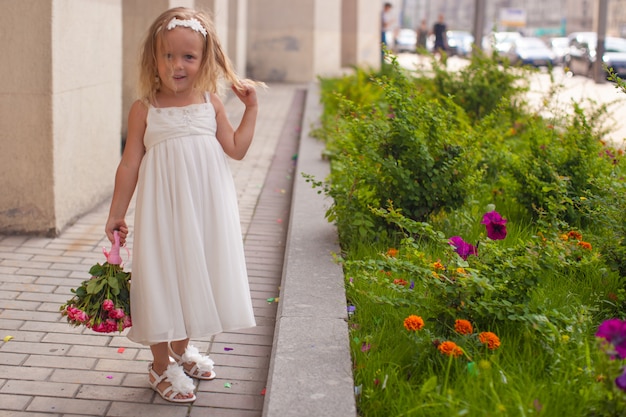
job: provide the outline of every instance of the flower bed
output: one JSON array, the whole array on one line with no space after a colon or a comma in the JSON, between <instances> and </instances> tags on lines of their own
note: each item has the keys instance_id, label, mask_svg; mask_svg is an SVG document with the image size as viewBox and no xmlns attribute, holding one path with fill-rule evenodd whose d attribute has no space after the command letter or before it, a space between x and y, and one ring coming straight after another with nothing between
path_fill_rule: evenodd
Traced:
<instances>
[{"instance_id":1,"label":"flower bed","mask_svg":"<svg viewBox=\"0 0 626 417\"><path fill-rule=\"evenodd\" d=\"M626 187L622 170L622 151L606 147L599 124L606 109L600 108L590 115L574 104L572 111L552 111L559 116L547 121L528 111L522 98L523 80L511 75L512 70L484 57L476 57L467 69L453 75L435 65L434 75L408 74L393 61L382 72L322 80L323 126L316 134L326 140L332 175L323 182L310 181L333 199L327 217L338 226L342 250L339 259L344 267L358 407L362 416L532 416L617 416L626 413L624 358L618 353L626 334L620 324L625 312L626 238Z\"/></svg>"}]
</instances>

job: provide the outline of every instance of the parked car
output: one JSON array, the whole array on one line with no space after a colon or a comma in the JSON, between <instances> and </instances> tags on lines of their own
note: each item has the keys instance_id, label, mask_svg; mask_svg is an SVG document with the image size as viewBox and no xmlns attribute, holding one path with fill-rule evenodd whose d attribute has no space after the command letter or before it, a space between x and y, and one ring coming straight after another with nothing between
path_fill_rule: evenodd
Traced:
<instances>
[{"instance_id":1,"label":"parked car","mask_svg":"<svg viewBox=\"0 0 626 417\"><path fill-rule=\"evenodd\" d=\"M515 40L520 38L523 36L518 32L511 32L505 31L503 32L493 32L491 33L483 39L483 50L486 52L496 52L501 55L505 55L508 51Z\"/></svg>"},{"instance_id":2,"label":"parked car","mask_svg":"<svg viewBox=\"0 0 626 417\"><path fill-rule=\"evenodd\" d=\"M447 52L449 56L456 55L466 57L470 55L472 50L472 45L474 41L474 36L470 32L457 30L450 30L446 32L448 47Z\"/></svg>"},{"instance_id":3,"label":"parked car","mask_svg":"<svg viewBox=\"0 0 626 417\"><path fill-rule=\"evenodd\" d=\"M417 34L415 30L408 28L400 29L400 30L395 38L394 48L397 53L405 52L409 52L416 53Z\"/></svg>"},{"instance_id":4,"label":"parked car","mask_svg":"<svg viewBox=\"0 0 626 417\"><path fill-rule=\"evenodd\" d=\"M509 50L508 50L506 55L512 65L519 65L521 66L528 65L536 67L552 67L554 64L555 57L554 53L541 38L535 37L520 37L512 42Z\"/></svg>"},{"instance_id":5,"label":"parked car","mask_svg":"<svg viewBox=\"0 0 626 417\"><path fill-rule=\"evenodd\" d=\"M575 75L583 75L589 77L593 77L593 66L596 61L597 35L593 32L583 32L570 35L570 47L564 63L571 73ZM604 44L604 53L602 59L603 63L610 68L621 78L626 78L626 39L617 37L606 37Z\"/></svg>"},{"instance_id":6,"label":"parked car","mask_svg":"<svg viewBox=\"0 0 626 417\"><path fill-rule=\"evenodd\" d=\"M555 65L559 65L563 64L565 57L569 49L569 37L554 37L549 40L549 45L555 55L554 62Z\"/></svg>"}]
</instances>

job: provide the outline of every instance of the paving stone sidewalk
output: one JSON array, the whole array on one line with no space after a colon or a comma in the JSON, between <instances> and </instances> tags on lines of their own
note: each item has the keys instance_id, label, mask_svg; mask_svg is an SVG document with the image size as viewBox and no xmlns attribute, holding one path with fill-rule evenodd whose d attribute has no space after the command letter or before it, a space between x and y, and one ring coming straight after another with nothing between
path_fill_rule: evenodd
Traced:
<instances>
[{"instance_id":1,"label":"paving stone sidewalk","mask_svg":"<svg viewBox=\"0 0 626 417\"><path fill-rule=\"evenodd\" d=\"M147 366L151 358L149 349L131 342L122 334L104 335L69 326L59 314L59 308L71 295L70 290L89 277L87 271L95 262L103 262L102 247L110 246L103 232L109 201L104 202L67 229L57 238L0 235L0 417L54 416L169 417L183 416L244 417L260 416L262 412L275 326L278 297L283 265L293 177L293 156L296 152L300 126L294 114L302 111L304 87L296 85L270 85L269 89L259 92L260 110L255 139L244 161L230 161L238 193L243 234L257 327L245 331L221 334L211 338L191 341L202 351L208 353L216 363L217 380L198 383L197 401L190 405L175 405L162 400L147 384ZM224 102L234 124L238 122L243 109L235 98ZM133 209L132 204L126 220L132 223ZM129 242L131 261L127 266L132 267L132 237Z\"/></svg>"}]
</instances>

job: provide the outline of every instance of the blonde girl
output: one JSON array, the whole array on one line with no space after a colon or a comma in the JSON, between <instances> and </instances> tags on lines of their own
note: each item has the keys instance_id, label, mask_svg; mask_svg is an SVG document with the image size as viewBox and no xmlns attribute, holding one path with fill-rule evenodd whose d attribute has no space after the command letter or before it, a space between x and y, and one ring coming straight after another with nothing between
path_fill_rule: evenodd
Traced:
<instances>
[{"instance_id":1,"label":"blonde girl","mask_svg":"<svg viewBox=\"0 0 626 417\"><path fill-rule=\"evenodd\" d=\"M149 384L163 399L173 402L190 402L196 399L193 379L208 380L215 378L212 360L189 343L190 339L210 336L221 332L255 326L244 256L236 193L227 158L242 159L246 154L253 138L258 109L256 86L262 84L238 78L222 48L211 20L206 14L187 8L173 8L160 15L150 28L142 48L139 84L140 98L132 104L128 118L128 131L125 148L115 176L115 187L105 231L109 239L113 242L113 231L118 230L123 245L129 232L125 216L136 188L131 290L131 313L133 325L128 334L130 340L150 347L154 359L149 365ZM230 124L218 92L222 80L231 84L233 93L246 107L237 129Z\"/></svg>"}]
</instances>

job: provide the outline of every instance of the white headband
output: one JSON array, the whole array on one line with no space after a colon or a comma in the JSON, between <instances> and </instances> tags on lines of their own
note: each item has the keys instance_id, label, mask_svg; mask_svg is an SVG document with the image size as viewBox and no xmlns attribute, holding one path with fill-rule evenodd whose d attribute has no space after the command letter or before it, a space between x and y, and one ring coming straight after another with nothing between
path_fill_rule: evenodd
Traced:
<instances>
[{"instance_id":1,"label":"white headband","mask_svg":"<svg viewBox=\"0 0 626 417\"><path fill-rule=\"evenodd\" d=\"M176 18L173 18L166 27L169 30L171 30L178 26L186 27L191 29L202 34L206 39L207 31L197 19L193 18L185 20L181 20Z\"/></svg>"}]
</instances>

